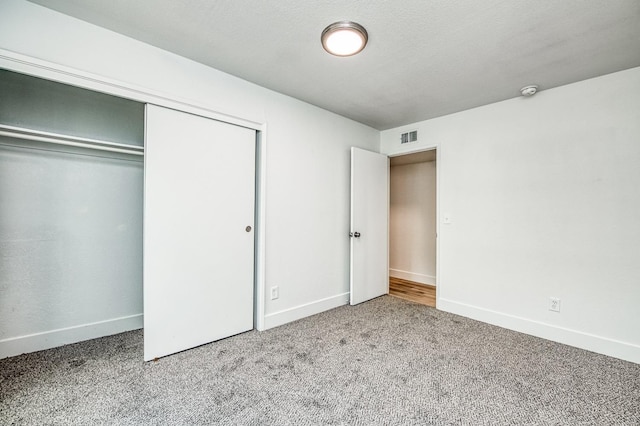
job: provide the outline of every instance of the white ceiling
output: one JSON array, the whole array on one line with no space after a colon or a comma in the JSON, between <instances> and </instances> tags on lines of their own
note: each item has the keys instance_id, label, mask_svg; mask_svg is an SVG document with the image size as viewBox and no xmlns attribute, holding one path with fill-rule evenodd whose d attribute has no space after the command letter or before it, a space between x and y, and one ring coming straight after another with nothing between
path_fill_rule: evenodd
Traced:
<instances>
[{"instance_id":1,"label":"white ceiling","mask_svg":"<svg viewBox=\"0 0 640 426\"><path fill-rule=\"evenodd\" d=\"M640 1L634 0L321 0L30 0L66 14L162 48L274 90L297 98L382 130L519 96L519 88L529 84L538 84L542 90L629 68L640 66ZM370 36L369 44L361 54L346 58L332 57L321 48L320 35L325 26L339 20L353 20L365 26Z\"/></svg>"}]
</instances>

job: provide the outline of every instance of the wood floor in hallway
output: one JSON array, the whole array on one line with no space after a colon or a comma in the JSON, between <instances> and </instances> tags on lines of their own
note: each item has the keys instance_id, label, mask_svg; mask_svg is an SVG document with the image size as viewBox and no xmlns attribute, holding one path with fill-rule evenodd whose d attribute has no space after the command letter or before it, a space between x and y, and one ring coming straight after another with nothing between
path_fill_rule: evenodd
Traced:
<instances>
[{"instance_id":1,"label":"wood floor in hallway","mask_svg":"<svg viewBox=\"0 0 640 426\"><path fill-rule=\"evenodd\" d=\"M434 286L418 283L411 281L393 277L389 277L389 295L429 306L434 307L436 306L436 287Z\"/></svg>"}]
</instances>

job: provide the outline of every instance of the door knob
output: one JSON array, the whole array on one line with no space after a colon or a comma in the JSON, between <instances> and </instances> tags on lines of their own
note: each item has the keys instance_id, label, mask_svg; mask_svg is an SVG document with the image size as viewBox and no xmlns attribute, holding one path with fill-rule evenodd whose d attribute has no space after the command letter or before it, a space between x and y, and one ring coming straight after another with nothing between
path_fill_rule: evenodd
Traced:
<instances>
[{"instance_id":1,"label":"door knob","mask_svg":"<svg viewBox=\"0 0 640 426\"><path fill-rule=\"evenodd\" d=\"M362 235L358 232L354 232L353 236L356 238L358 238Z\"/></svg>"},{"instance_id":2,"label":"door knob","mask_svg":"<svg viewBox=\"0 0 640 426\"><path fill-rule=\"evenodd\" d=\"M248 226L245 228L246 232L250 232L252 229L252 227L250 226Z\"/></svg>"}]
</instances>

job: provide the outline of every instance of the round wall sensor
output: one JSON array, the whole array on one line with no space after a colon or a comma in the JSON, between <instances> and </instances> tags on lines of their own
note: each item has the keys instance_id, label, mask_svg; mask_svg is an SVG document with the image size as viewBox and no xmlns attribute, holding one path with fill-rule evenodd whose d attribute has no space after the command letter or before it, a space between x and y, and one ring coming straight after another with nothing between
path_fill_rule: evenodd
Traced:
<instances>
[{"instance_id":1,"label":"round wall sensor","mask_svg":"<svg viewBox=\"0 0 640 426\"><path fill-rule=\"evenodd\" d=\"M521 90L521 94L524 96L528 97L532 96L537 92L538 88L538 86L536 85L528 85L530 86L523 87Z\"/></svg>"}]
</instances>

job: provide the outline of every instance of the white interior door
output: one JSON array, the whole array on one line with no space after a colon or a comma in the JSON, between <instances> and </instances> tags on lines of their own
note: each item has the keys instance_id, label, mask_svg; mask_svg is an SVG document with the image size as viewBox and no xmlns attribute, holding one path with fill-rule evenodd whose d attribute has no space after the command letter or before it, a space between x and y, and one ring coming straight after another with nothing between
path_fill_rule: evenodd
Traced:
<instances>
[{"instance_id":1,"label":"white interior door","mask_svg":"<svg viewBox=\"0 0 640 426\"><path fill-rule=\"evenodd\" d=\"M389 173L388 156L352 147L351 152L351 239L350 250L351 254L350 273L350 304L354 305L388 293L388 223Z\"/></svg>"},{"instance_id":2,"label":"white interior door","mask_svg":"<svg viewBox=\"0 0 640 426\"><path fill-rule=\"evenodd\" d=\"M255 164L255 131L202 117L147 104L146 115L145 161L144 255L144 360L150 360L253 329Z\"/></svg>"}]
</instances>

